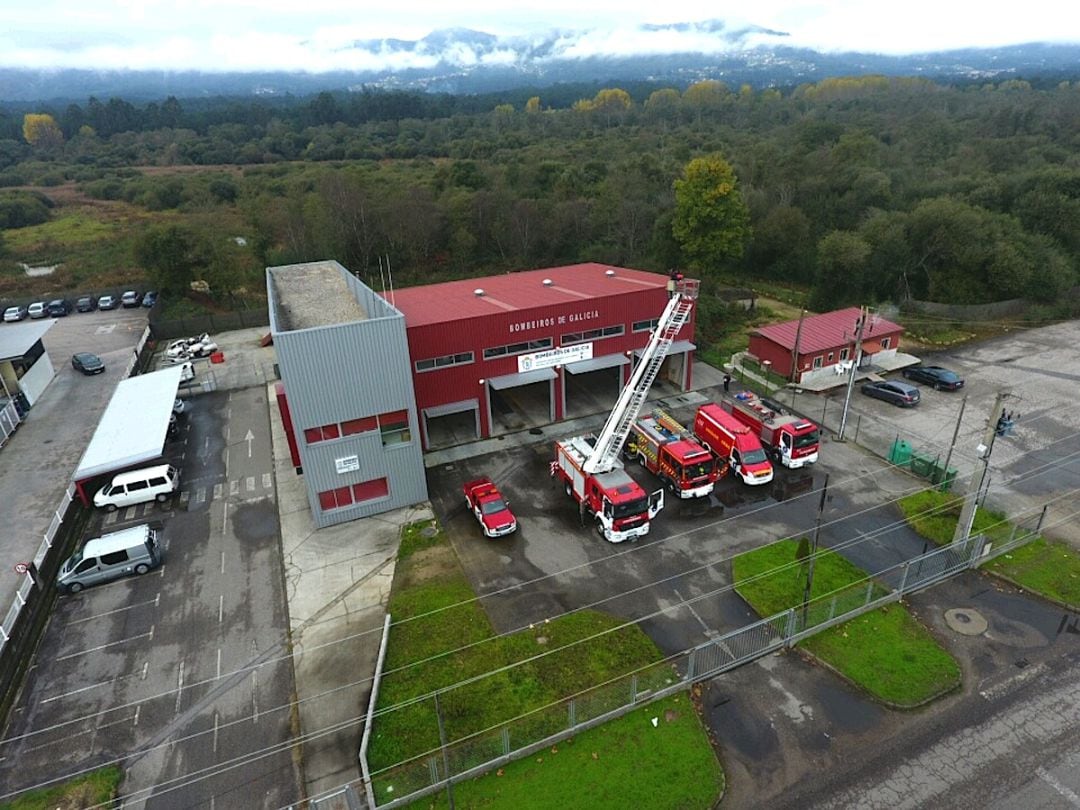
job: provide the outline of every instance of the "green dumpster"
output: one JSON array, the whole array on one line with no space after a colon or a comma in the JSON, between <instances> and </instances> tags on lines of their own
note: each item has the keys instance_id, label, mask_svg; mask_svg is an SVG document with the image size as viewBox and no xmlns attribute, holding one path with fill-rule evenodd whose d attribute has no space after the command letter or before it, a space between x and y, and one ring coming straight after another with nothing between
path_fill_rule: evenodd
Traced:
<instances>
[{"instance_id":1,"label":"green dumpster","mask_svg":"<svg viewBox=\"0 0 1080 810\"><path fill-rule=\"evenodd\" d=\"M898 466L903 466L908 464L911 458L912 453L912 449L910 444L904 440L898 439L893 443L889 453L888 460L891 463Z\"/></svg>"}]
</instances>

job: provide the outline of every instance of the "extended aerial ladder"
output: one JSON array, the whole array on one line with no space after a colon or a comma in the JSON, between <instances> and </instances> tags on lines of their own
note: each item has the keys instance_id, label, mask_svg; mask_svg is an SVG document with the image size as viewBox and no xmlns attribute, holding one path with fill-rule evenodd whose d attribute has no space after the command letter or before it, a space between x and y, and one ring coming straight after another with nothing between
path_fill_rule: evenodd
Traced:
<instances>
[{"instance_id":1,"label":"extended aerial ladder","mask_svg":"<svg viewBox=\"0 0 1080 810\"><path fill-rule=\"evenodd\" d=\"M583 467L584 472L591 474L605 473L616 467L619 455L634 423L639 416L651 387L674 339L688 320L698 295L699 281L694 279L682 279L676 283L675 293L669 300L630 380L621 393Z\"/></svg>"}]
</instances>

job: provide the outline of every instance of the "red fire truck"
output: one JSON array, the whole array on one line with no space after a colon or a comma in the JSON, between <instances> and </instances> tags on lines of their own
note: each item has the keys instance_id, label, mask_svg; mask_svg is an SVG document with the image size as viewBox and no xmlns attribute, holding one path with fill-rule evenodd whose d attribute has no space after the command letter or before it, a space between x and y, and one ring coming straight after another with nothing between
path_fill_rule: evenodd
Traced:
<instances>
[{"instance_id":1,"label":"red fire truck","mask_svg":"<svg viewBox=\"0 0 1080 810\"><path fill-rule=\"evenodd\" d=\"M683 499L703 497L710 493L721 473L715 456L671 416L661 409L655 409L651 415L640 418L633 426L624 453L666 483L670 491Z\"/></svg>"},{"instance_id":2,"label":"red fire truck","mask_svg":"<svg viewBox=\"0 0 1080 810\"><path fill-rule=\"evenodd\" d=\"M694 434L719 457L728 461L734 475L749 485L764 485L773 480L773 469L758 437L750 428L714 403L709 403L698 408L694 423Z\"/></svg>"},{"instance_id":3,"label":"red fire truck","mask_svg":"<svg viewBox=\"0 0 1080 810\"><path fill-rule=\"evenodd\" d=\"M610 542L617 543L647 535L651 521L664 506L663 489L648 494L623 470L620 454L672 342L689 318L698 292L698 280L679 279L629 381L622 391L599 436L576 436L555 443L555 458L550 464L552 476L563 480L568 495L577 501L582 520L589 516L595 519L597 532Z\"/></svg>"},{"instance_id":4,"label":"red fire truck","mask_svg":"<svg viewBox=\"0 0 1080 810\"><path fill-rule=\"evenodd\" d=\"M736 394L733 399L726 399L721 403L724 410L746 425L757 434L763 446L772 457L788 468L798 468L818 461L820 439L818 426L813 422L788 412L776 401L758 397L754 392L744 391Z\"/></svg>"}]
</instances>

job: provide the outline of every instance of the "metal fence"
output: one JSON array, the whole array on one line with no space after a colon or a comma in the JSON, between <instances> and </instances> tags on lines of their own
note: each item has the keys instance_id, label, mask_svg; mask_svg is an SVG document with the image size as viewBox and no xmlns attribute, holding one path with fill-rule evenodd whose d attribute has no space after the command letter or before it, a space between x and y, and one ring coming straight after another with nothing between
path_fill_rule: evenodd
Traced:
<instances>
[{"instance_id":1,"label":"metal fence","mask_svg":"<svg viewBox=\"0 0 1080 810\"><path fill-rule=\"evenodd\" d=\"M8 399L4 405L0 408L0 446L1 448L15 431L22 420L13 400Z\"/></svg>"},{"instance_id":2,"label":"metal fence","mask_svg":"<svg viewBox=\"0 0 1080 810\"><path fill-rule=\"evenodd\" d=\"M151 312L150 327L155 340L167 340L195 334L221 332L269 325L269 310L265 307L244 309L226 313L208 314L167 320L155 318Z\"/></svg>"},{"instance_id":3,"label":"metal fence","mask_svg":"<svg viewBox=\"0 0 1080 810\"><path fill-rule=\"evenodd\" d=\"M689 688L695 682L711 678L797 642L806 637L945 580L988 559L985 537L978 535L950 545L934 549L799 606L739 628L665 660L493 728L448 742L418 757L371 773L370 781L361 779L310 800L310 807L320 810L369 806L364 797L373 797L378 807L387 809L399 807L552 745L655 700ZM454 690L449 689L422 703L409 706L405 711L426 713L433 723L453 714ZM996 555L1030 540L1036 533L1023 530L994 550Z\"/></svg>"}]
</instances>

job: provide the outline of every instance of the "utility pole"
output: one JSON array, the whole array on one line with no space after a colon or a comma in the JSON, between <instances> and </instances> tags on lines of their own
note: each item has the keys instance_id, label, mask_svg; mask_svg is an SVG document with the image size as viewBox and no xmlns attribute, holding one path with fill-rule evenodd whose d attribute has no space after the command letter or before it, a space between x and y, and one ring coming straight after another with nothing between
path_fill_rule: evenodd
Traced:
<instances>
[{"instance_id":1,"label":"utility pole","mask_svg":"<svg viewBox=\"0 0 1080 810\"><path fill-rule=\"evenodd\" d=\"M800 345L801 333L806 312L806 310L802 308L798 323L792 353L791 369L789 377L791 382L797 383L799 350Z\"/></svg>"},{"instance_id":2,"label":"utility pole","mask_svg":"<svg viewBox=\"0 0 1080 810\"><path fill-rule=\"evenodd\" d=\"M1002 403L1010 394L998 391L979 449L979 459L973 471L965 493L965 501L953 537L953 544L969 538L975 517L978 497L988 472L989 459L997 429L998 418L1002 408Z\"/></svg>"},{"instance_id":3,"label":"utility pole","mask_svg":"<svg viewBox=\"0 0 1080 810\"><path fill-rule=\"evenodd\" d=\"M829 474L826 473L822 489L809 558L807 576L803 598L803 629L806 630L806 625L814 571L815 556L818 550L820 526L822 521L823 512L826 501Z\"/></svg>"},{"instance_id":4,"label":"utility pole","mask_svg":"<svg viewBox=\"0 0 1080 810\"><path fill-rule=\"evenodd\" d=\"M856 325L856 335L855 358L850 369L841 421L837 436L837 441L843 441L851 397L855 380L856 372L861 362L862 350L862 337L867 318L867 311L864 305L860 310L860 315Z\"/></svg>"},{"instance_id":5,"label":"utility pole","mask_svg":"<svg viewBox=\"0 0 1080 810\"><path fill-rule=\"evenodd\" d=\"M962 401L947 455L944 464L943 481L947 480L950 460L954 450L966 405L967 397L966 392Z\"/></svg>"}]
</instances>

